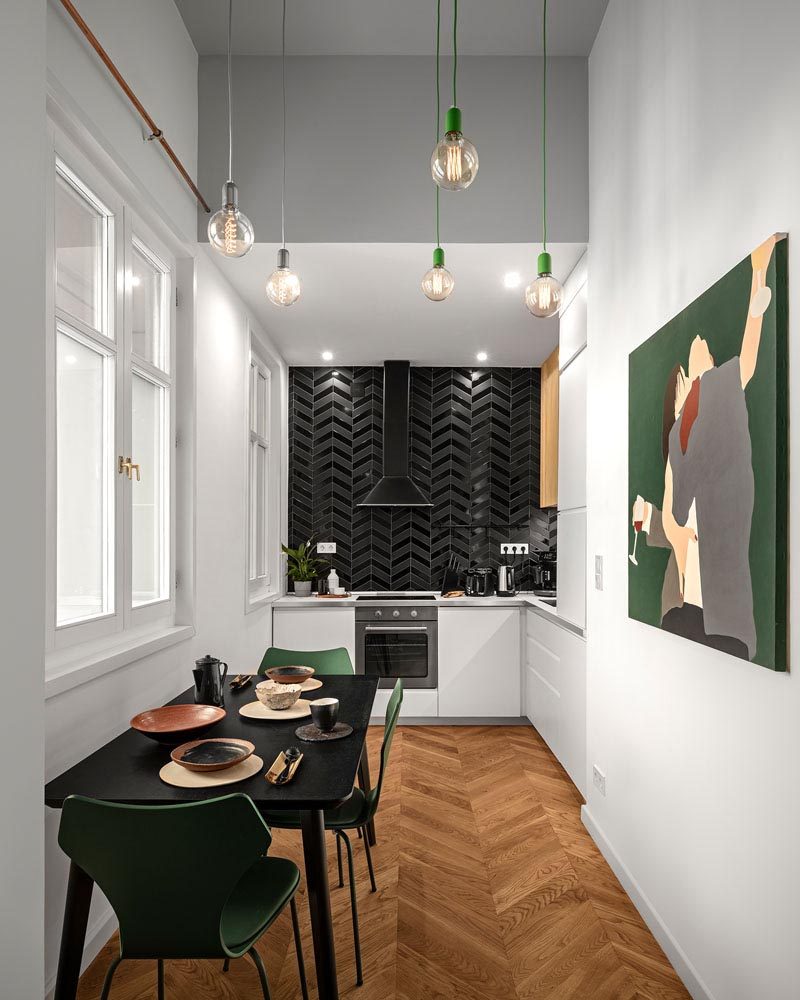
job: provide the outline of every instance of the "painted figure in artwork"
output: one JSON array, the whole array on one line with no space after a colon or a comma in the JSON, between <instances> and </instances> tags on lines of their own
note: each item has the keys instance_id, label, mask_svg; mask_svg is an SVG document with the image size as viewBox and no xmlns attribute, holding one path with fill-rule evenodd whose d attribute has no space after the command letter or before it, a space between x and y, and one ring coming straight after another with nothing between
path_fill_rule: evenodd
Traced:
<instances>
[{"instance_id":1,"label":"painted figure in artwork","mask_svg":"<svg viewBox=\"0 0 800 1000\"><path fill-rule=\"evenodd\" d=\"M757 649L750 564L750 548L755 489L746 391L757 368L763 317L773 296L765 278L777 237L772 237L751 254L752 276L749 303L739 353L717 367L708 342L698 334L692 340L686 366L676 363L667 380L662 417L663 493L660 504L637 495L631 516L637 535L642 532L648 545L670 549L661 595L661 628L746 659L752 659ZM635 548L631 561L636 565Z\"/></svg>"}]
</instances>

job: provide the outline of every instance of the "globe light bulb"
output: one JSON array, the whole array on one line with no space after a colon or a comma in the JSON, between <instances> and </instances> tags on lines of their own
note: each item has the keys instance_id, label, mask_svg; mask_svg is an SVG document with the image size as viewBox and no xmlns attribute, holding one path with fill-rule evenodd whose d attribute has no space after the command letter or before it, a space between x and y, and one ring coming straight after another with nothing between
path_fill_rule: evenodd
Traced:
<instances>
[{"instance_id":1,"label":"globe light bulb","mask_svg":"<svg viewBox=\"0 0 800 1000\"><path fill-rule=\"evenodd\" d=\"M473 143L461 133L461 110L452 106L447 112L444 138L438 143L431 156L431 172L434 182L442 189L456 191L464 190L470 186L476 177L479 166L478 153Z\"/></svg>"},{"instance_id":2,"label":"globe light bulb","mask_svg":"<svg viewBox=\"0 0 800 1000\"><path fill-rule=\"evenodd\" d=\"M444 250L438 246L433 252L433 266L423 277L421 284L422 291L430 301L442 301L450 295L454 287L454 277L444 266Z\"/></svg>"},{"instance_id":3,"label":"globe light bulb","mask_svg":"<svg viewBox=\"0 0 800 1000\"><path fill-rule=\"evenodd\" d=\"M540 253L538 260L538 276L525 290L525 303L530 312L536 317L545 318L555 315L559 312L563 301L563 287L553 276L551 272L552 264L550 253Z\"/></svg>"},{"instance_id":4,"label":"globe light bulb","mask_svg":"<svg viewBox=\"0 0 800 1000\"><path fill-rule=\"evenodd\" d=\"M226 257L241 257L249 251L254 241L254 230L251 222L238 208L238 191L236 185L229 181L223 186L222 197L222 208L212 215L208 224L208 236L210 244L217 252Z\"/></svg>"},{"instance_id":5,"label":"globe light bulb","mask_svg":"<svg viewBox=\"0 0 800 1000\"><path fill-rule=\"evenodd\" d=\"M278 251L278 267L271 274L266 285L266 293L272 303L279 306L291 306L300 297L301 287L299 277L289 268L289 251L283 248Z\"/></svg>"}]
</instances>

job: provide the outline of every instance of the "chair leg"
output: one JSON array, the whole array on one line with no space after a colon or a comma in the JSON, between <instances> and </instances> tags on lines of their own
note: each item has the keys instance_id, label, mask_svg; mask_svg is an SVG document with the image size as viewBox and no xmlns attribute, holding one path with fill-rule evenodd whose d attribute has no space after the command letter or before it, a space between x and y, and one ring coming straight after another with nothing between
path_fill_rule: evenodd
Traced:
<instances>
[{"instance_id":1,"label":"chair leg","mask_svg":"<svg viewBox=\"0 0 800 1000\"><path fill-rule=\"evenodd\" d=\"M158 1000L165 1000L164 969L164 962L160 958L157 962L157 976L158 992L157 994Z\"/></svg>"},{"instance_id":2,"label":"chair leg","mask_svg":"<svg viewBox=\"0 0 800 1000\"><path fill-rule=\"evenodd\" d=\"M263 1000L271 1000L267 977L261 958L254 946L248 952L255 965L258 972L263 994Z\"/></svg>"},{"instance_id":3,"label":"chair leg","mask_svg":"<svg viewBox=\"0 0 800 1000\"><path fill-rule=\"evenodd\" d=\"M112 962L107 971L102 990L101 996L101 1000L108 1000L109 993L116 970L122 960L121 955Z\"/></svg>"},{"instance_id":4,"label":"chair leg","mask_svg":"<svg viewBox=\"0 0 800 1000\"><path fill-rule=\"evenodd\" d=\"M223 967L223 973L227 973L229 971L230 965L230 960L231 959L227 958L224 960Z\"/></svg>"},{"instance_id":5,"label":"chair leg","mask_svg":"<svg viewBox=\"0 0 800 1000\"><path fill-rule=\"evenodd\" d=\"M344 840L347 852L353 929L357 978L356 985L360 987L363 983L363 978L357 905L352 847L349 838L345 832L341 830L341 835Z\"/></svg>"},{"instance_id":6,"label":"chair leg","mask_svg":"<svg viewBox=\"0 0 800 1000\"><path fill-rule=\"evenodd\" d=\"M357 830L357 834L359 839L362 839L363 835L362 830L360 827Z\"/></svg>"},{"instance_id":7,"label":"chair leg","mask_svg":"<svg viewBox=\"0 0 800 1000\"><path fill-rule=\"evenodd\" d=\"M290 906L293 929L301 990L303 1000L308 1000L308 994L303 952L295 898L294 895L290 901Z\"/></svg>"},{"instance_id":8,"label":"chair leg","mask_svg":"<svg viewBox=\"0 0 800 1000\"><path fill-rule=\"evenodd\" d=\"M342 857L341 840L339 831L335 831L335 835L337 854L337 858L339 882L339 887L344 887Z\"/></svg>"},{"instance_id":9,"label":"chair leg","mask_svg":"<svg viewBox=\"0 0 800 1000\"><path fill-rule=\"evenodd\" d=\"M366 835L367 831L365 829L365 835L363 838L368 866L371 885L371 890L373 893L377 892L377 889L369 840L369 836Z\"/></svg>"}]
</instances>

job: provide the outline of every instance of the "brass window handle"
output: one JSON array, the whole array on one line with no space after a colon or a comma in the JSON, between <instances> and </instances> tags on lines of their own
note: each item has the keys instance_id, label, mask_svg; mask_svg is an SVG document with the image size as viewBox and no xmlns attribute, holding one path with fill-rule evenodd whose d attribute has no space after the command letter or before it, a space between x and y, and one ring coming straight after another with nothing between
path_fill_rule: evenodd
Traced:
<instances>
[{"instance_id":1,"label":"brass window handle","mask_svg":"<svg viewBox=\"0 0 800 1000\"><path fill-rule=\"evenodd\" d=\"M136 478L137 482L141 481L140 470L139 464L133 463L130 456L123 460L123 456L119 455L118 458L118 474L126 474L129 480L132 480L133 470L136 470Z\"/></svg>"}]
</instances>

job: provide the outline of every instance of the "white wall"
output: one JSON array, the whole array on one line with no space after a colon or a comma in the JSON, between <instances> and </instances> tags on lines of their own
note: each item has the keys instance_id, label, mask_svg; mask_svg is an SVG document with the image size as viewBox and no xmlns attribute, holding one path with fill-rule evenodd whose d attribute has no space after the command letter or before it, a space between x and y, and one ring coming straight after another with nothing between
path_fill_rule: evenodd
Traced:
<instances>
[{"instance_id":1,"label":"white wall","mask_svg":"<svg viewBox=\"0 0 800 1000\"><path fill-rule=\"evenodd\" d=\"M755 6L742 0L612 0L590 59L590 247L588 453L588 558L605 555L605 590L588 592L588 764L598 763L608 776L605 799L590 785L586 818L628 881L695 995L725 1000L792 1000L800 995L800 850L800 684L796 676L777 674L627 619L627 354L774 231L800 232L800 131L795 127L800 79L800 7L775 0ZM791 619L797 621L800 587L800 532L790 539ZM790 253L790 317L799 315L800 256ZM791 511L800 511L800 448L791 454ZM800 373L792 369L791 424L800 427ZM799 666L797 629L791 640L791 660Z\"/></svg>"},{"instance_id":2,"label":"white wall","mask_svg":"<svg viewBox=\"0 0 800 1000\"><path fill-rule=\"evenodd\" d=\"M4 482L0 500L2 571L0 575L0 631L7 666L3 682L5 712L0 730L0 758L14 765L4 767L0 821L0 960L3 996L33 998L42 996L43 808L41 793L43 763L44 552L42 527L44 515L44 463L41 457L44 428L44 299L41 292L44 267L44 200L38 196L45 184L45 21L43 4L24 0L8 0L0 17L0 134L5 137L0 162L0 185L7 194L22 189L30 193L11 239L0 240L0 294L3 304L3 353L0 368L0 428Z\"/></svg>"},{"instance_id":3,"label":"white wall","mask_svg":"<svg viewBox=\"0 0 800 1000\"><path fill-rule=\"evenodd\" d=\"M248 315L244 306L205 251L197 249L194 238L196 219L194 201L157 148L142 142L142 132L104 70L64 20L59 5L51 1L48 16L48 61L56 103L77 117L84 140L97 142L123 172L130 193L147 196L156 215L169 221L177 237L186 237L185 256L178 261L180 352L185 366L178 373L178 486L195 497L194 519L179 518L179 548L194 554L183 561L177 599L181 609L192 590L195 634L191 639L47 699L45 777L53 777L125 729L131 716L144 708L163 703L190 685L192 661L209 651L228 661L231 672L255 669L271 637L271 609L267 605L245 615L246 376L249 348ZM173 4L150 0L135 4L82 0L80 10L175 147L191 173L195 170L197 58ZM50 989L55 975L68 867L56 843L59 813L48 810L46 825L45 984ZM90 917L85 962L92 959L114 928L113 917L106 901L96 892ZM285 364L273 354L273 414L287 411ZM42 370L31 358L13 366L17 388L30 394L40 375L20 379L20 374ZM42 454L45 429L38 416L30 425L37 442L25 444L29 452ZM26 493L22 497L41 534L45 515ZM44 267L41 257L29 301L40 301ZM37 831L41 825L40 791L35 796ZM33 634L43 635L40 610ZM33 998L42 994L40 989L17 994ZM14 425L26 409L19 402ZM196 386L194 400L189 396L193 374ZM285 442L285 427L281 427L276 439ZM269 350L269 340L251 323ZM43 107L38 118L44 134ZM36 577L36 595L44 584ZM41 675L38 708L41 715Z\"/></svg>"},{"instance_id":4,"label":"white wall","mask_svg":"<svg viewBox=\"0 0 800 1000\"><path fill-rule=\"evenodd\" d=\"M429 242L434 236L434 192L429 167L435 133L434 59L430 57L287 57L287 239L292 243ZM519 57L461 57L458 64L458 99L463 112L463 133L477 145L481 168L468 194L443 194L440 200L442 243L525 242L539 238L541 228L539 130L541 126L541 59ZM234 140L233 174L240 188L240 207L254 222L257 242L271 243L280 240L281 119L280 58L243 56L233 59ZM581 57L552 59L548 79L549 217L551 242L582 243L587 239L587 61ZM227 113L224 57L206 56L200 59L200 116L199 149L201 186L218 202L227 171ZM451 61L445 57L441 66L442 128L450 101ZM208 220L200 218L201 239Z\"/></svg>"},{"instance_id":5,"label":"white wall","mask_svg":"<svg viewBox=\"0 0 800 1000\"><path fill-rule=\"evenodd\" d=\"M197 82L198 56L175 5L169 0L75 0L77 8L195 180L197 171ZM70 110L94 131L100 143L113 152L124 152L125 171L147 192L151 192L160 209L180 236L193 236L196 228L196 201L158 143L144 142L147 128L58 0L47 0L47 68L50 85L71 100Z\"/></svg>"}]
</instances>

